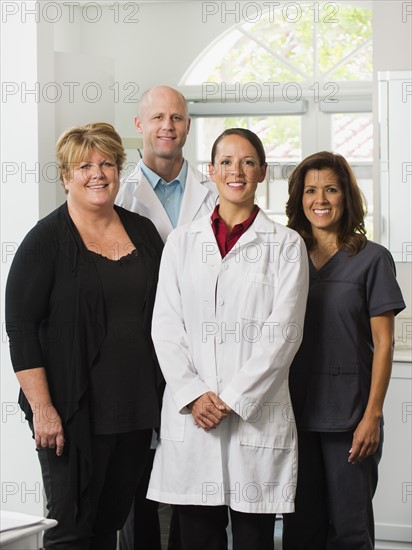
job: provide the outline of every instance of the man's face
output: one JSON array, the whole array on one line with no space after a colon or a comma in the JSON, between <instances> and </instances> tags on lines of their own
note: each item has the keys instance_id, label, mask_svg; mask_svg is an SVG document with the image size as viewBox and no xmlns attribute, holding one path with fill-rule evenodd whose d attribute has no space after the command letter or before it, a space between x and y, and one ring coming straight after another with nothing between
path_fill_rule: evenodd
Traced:
<instances>
[{"instance_id":1,"label":"man's face","mask_svg":"<svg viewBox=\"0 0 412 550\"><path fill-rule=\"evenodd\" d=\"M171 89L164 87L159 87L154 89L147 94L142 103L140 109L140 115L135 118L135 125L138 132L143 135L144 155L145 162L150 163L151 159L155 159L159 158L173 160L182 158L182 150L188 134L190 126L190 119L187 113L187 108L185 103L177 92Z\"/></svg>"}]
</instances>

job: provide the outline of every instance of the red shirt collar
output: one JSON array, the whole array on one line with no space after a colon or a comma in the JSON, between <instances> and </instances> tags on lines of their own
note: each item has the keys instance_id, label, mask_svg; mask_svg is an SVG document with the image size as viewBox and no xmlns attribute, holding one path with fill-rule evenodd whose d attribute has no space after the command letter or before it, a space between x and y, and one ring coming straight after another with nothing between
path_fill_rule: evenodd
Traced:
<instances>
[{"instance_id":1,"label":"red shirt collar","mask_svg":"<svg viewBox=\"0 0 412 550\"><path fill-rule=\"evenodd\" d=\"M219 214L219 205L217 205L214 210L211 217L213 231L223 259L229 251L230 251L240 238L252 224L256 217L260 209L257 205L255 207L251 215L247 220L235 225L229 235L228 234L226 225L220 217Z\"/></svg>"}]
</instances>

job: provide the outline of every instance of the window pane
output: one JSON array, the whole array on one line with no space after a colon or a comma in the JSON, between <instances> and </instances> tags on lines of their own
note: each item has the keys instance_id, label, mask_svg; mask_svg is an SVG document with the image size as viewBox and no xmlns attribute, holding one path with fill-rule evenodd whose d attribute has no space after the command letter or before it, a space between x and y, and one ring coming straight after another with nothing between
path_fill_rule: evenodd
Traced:
<instances>
[{"instance_id":1,"label":"window pane","mask_svg":"<svg viewBox=\"0 0 412 550\"><path fill-rule=\"evenodd\" d=\"M309 20L279 25L275 25L265 17L254 25L246 24L239 26L239 30L232 31L240 38L224 54L220 53L219 60L215 67L211 70L207 80L211 82L227 82L272 81L277 82L300 81L313 76L313 57L312 26ZM247 33L245 36L242 32L243 27ZM258 43L252 38L256 36ZM276 53L276 58L272 52Z\"/></svg>"},{"instance_id":2,"label":"window pane","mask_svg":"<svg viewBox=\"0 0 412 550\"><path fill-rule=\"evenodd\" d=\"M372 48L371 44L372 32L372 20L371 11L351 6L346 6L342 3L329 3L322 6L323 15L319 17L319 21L317 34L319 51L318 55L319 73L324 74L328 73L334 80L372 80Z\"/></svg>"},{"instance_id":3,"label":"window pane","mask_svg":"<svg viewBox=\"0 0 412 550\"><path fill-rule=\"evenodd\" d=\"M209 161L212 146L215 139L226 129L236 127L240 127L247 128L255 132L259 136L263 143L268 161L296 161L301 159L301 117L297 116L279 116L275 117L217 117L199 118L195 119L197 144L196 142L197 158L199 162Z\"/></svg>"},{"instance_id":4,"label":"window pane","mask_svg":"<svg viewBox=\"0 0 412 550\"><path fill-rule=\"evenodd\" d=\"M373 158L373 134L372 113L342 113L332 115L332 150L344 156L349 162L354 161L365 161L372 162Z\"/></svg>"},{"instance_id":5,"label":"window pane","mask_svg":"<svg viewBox=\"0 0 412 550\"><path fill-rule=\"evenodd\" d=\"M182 80L181 84L200 84L206 81L219 83L276 82L299 82L321 77L334 80L354 81L359 80L372 81L372 14L370 9L356 6L343 2L301 2L279 3L262 2L266 5L273 4L273 9L263 10L255 3L233 2L238 12L238 23L229 32L225 32L196 59ZM262 12L257 14L252 13L254 9Z\"/></svg>"},{"instance_id":6,"label":"window pane","mask_svg":"<svg viewBox=\"0 0 412 550\"><path fill-rule=\"evenodd\" d=\"M367 231L367 235L368 239L373 240L373 189L372 168L372 164L368 165L357 166L353 164L350 164L353 170L359 186L361 190L364 195L367 206L367 214L365 218L365 226Z\"/></svg>"},{"instance_id":7,"label":"window pane","mask_svg":"<svg viewBox=\"0 0 412 550\"><path fill-rule=\"evenodd\" d=\"M269 217L278 222L286 225L287 221L287 218L285 214L285 208L288 197L288 185L287 178L291 169L293 169L296 163L292 163L289 165L271 164L268 168L266 182L266 192L265 203L263 203L261 193L258 193L258 204L265 210ZM257 191L260 191L259 186Z\"/></svg>"}]
</instances>

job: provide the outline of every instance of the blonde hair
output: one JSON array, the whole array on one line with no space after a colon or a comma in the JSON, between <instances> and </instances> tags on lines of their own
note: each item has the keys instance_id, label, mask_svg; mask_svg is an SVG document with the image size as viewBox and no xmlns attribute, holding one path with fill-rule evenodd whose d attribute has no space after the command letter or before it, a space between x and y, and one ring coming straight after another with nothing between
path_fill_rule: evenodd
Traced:
<instances>
[{"instance_id":1,"label":"blonde hair","mask_svg":"<svg viewBox=\"0 0 412 550\"><path fill-rule=\"evenodd\" d=\"M100 122L72 128L65 131L59 138L56 145L56 156L58 161L60 180L64 187L64 178L69 176L70 172L74 165L82 160L90 153L92 149L97 149L102 153L113 158L119 172L120 173L123 167L126 157L120 136L111 124Z\"/></svg>"}]
</instances>

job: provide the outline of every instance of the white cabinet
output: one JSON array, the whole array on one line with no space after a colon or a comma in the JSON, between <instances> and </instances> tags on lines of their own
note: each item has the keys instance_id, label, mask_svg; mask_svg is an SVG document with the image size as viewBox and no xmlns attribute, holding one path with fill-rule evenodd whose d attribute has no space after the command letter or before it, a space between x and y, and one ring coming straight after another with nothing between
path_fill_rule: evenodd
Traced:
<instances>
[{"instance_id":1,"label":"white cabinet","mask_svg":"<svg viewBox=\"0 0 412 550\"><path fill-rule=\"evenodd\" d=\"M378 73L379 95L380 153L380 170L381 212L382 218L380 242L389 249L397 262L412 262L412 230L411 215L412 193L412 71L387 71Z\"/></svg>"},{"instance_id":2,"label":"white cabinet","mask_svg":"<svg viewBox=\"0 0 412 550\"><path fill-rule=\"evenodd\" d=\"M0 547L4 550L38 550L42 548L43 532L57 525L57 520L49 519L1 510L0 527L1 527L0 538Z\"/></svg>"},{"instance_id":3,"label":"white cabinet","mask_svg":"<svg viewBox=\"0 0 412 550\"><path fill-rule=\"evenodd\" d=\"M412 426L412 366L410 362L394 362L392 375L384 407L384 437L383 454L379 469L379 479L377 491L373 502L374 506L376 533L376 550L412 549L412 454L411 450Z\"/></svg>"}]
</instances>

